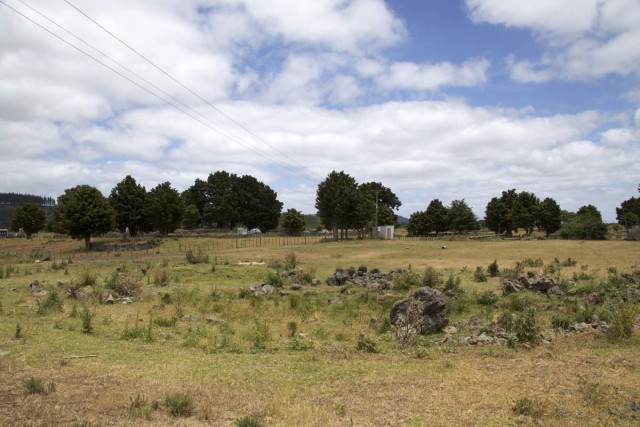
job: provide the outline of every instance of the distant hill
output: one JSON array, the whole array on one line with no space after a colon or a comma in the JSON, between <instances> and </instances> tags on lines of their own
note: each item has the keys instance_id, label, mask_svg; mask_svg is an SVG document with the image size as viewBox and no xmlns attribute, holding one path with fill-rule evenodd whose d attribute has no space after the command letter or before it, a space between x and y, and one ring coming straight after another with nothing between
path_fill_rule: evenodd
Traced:
<instances>
[{"instance_id":1,"label":"distant hill","mask_svg":"<svg viewBox=\"0 0 640 427\"><path fill-rule=\"evenodd\" d=\"M43 207L48 220L52 218L55 207L55 199L51 197L46 197L28 194L10 193L0 193L0 228L4 228L9 229L11 225L11 221L14 211L20 206L27 203L33 203Z\"/></svg>"}]
</instances>

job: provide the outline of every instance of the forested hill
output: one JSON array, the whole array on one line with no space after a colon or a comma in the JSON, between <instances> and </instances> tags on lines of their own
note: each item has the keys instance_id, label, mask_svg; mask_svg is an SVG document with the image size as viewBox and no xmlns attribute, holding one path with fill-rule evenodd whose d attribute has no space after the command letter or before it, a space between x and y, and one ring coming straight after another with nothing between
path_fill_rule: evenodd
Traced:
<instances>
[{"instance_id":1,"label":"forested hill","mask_svg":"<svg viewBox=\"0 0 640 427\"><path fill-rule=\"evenodd\" d=\"M0 193L0 205L19 206L28 203L33 203L44 207L47 206L54 206L56 202L54 198L27 194L11 193Z\"/></svg>"},{"instance_id":2,"label":"forested hill","mask_svg":"<svg viewBox=\"0 0 640 427\"><path fill-rule=\"evenodd\" d=\"M0 229L9 229L11 225L11 219L16 208L27 203L33 203L43 207L49 220L52 216L56 201L54 198L27 194L9 193L0 193Z\"/></svg>"}]
</instances>

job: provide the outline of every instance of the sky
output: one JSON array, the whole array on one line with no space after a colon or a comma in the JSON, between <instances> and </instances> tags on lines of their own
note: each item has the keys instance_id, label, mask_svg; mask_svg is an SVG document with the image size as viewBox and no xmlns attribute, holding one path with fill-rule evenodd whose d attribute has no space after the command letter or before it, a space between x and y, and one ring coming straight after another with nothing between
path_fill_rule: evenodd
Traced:
<instances>
[{"instance_id":1,"label":"sky","mask_svg":"<svg viewBox=\"0 0 640 427\"><path fill-rule=\"evenodd\" d=\"M19 192L56 197L75 185L89 184L106 194L128 174L149 189L167 180L180 192L217 170L253 175L276 191L285 208L314 214L316 187L333 170L346 172L360 183L376 181L392 189L403 203L398 213L407 217L437 198L445 203L464 198L481 219L488 200L511 188L555 199L563 209L573 211L589 203L599 208L605 221L615 221L615 209L624 200L636 195L640 177L640 0L385 0L333 0L311 1L267 0L0 0L0 145L4 159L0 168L0 192Z\"/></svg>"}]
</instances>

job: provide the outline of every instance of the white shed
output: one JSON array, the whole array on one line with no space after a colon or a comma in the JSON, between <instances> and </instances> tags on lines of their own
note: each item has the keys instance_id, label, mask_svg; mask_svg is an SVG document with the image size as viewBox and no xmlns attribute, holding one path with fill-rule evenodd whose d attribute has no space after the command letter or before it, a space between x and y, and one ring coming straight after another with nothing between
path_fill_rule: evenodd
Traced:
<instances>
[{"instance_id":1,"label":"white shed","mask_svg":"<svg viewBox=\"0 0 640 427\"><path fill-rule=\"evenodd\" d=\"M375 227L373 228L373 232L374 238L380 239L383 240L393 240L394 238L395 226L393 225L383 225L377 227L377 231Z\"/></svg>"},{"instance_id":2,"label":"white shed","mask_svg":"<svg viewBox=\"0 0 640 427\"><path fill-rule=\"evenodd\" d=\"M247 228L242 227L238 227L237 230L237 235L246 236L248 232Z\"/></svg>"}]
</instances>

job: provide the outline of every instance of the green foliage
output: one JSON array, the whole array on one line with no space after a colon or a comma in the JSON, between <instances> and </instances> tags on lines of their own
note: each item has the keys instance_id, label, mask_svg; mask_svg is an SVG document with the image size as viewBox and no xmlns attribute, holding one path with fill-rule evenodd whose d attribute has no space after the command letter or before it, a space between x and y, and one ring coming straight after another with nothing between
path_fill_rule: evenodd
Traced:
<instances>
[{"instance_id":1,"label":"green foliage","mask_svg":"<svg viewBox=\"0 0 640 427\"><path fill-rule=\"evenodd\" d=\"M457 296L459 296L465 293L461 285L461 280L459 276L454 277L452 272L445 283L443 291L447 292L452 293Z\"/></svg>"},{"instance_id":2,"label":"green foliage","mask_svg":"<svg viewBox=\"0 0 640 427\"><path fill-rule=\"evenodd\" d=\"M269 271L266 276L264 280L265 284L267 284L276 287L276 288L280 288L284 286L285 282L284 280L278 272L270 271Z\"/></svg>"},{"instance_id":3,"label":"green foliage","mask_svg":"<svg viewBox=\"0 0 640 427\"><path fill-rule=\"evenodd\" d=\"M118 229L123 233L128 228L131 236L134 237L140 232L151 230L147 213L147 193L144 186L137 184L136 180L128 174L124 179L115 186L112 190L109 197L109 201L115 212L115 221Z\"/></svg>"},{"instance_id":4,"label":"green foliage","mask_svg":"<svg viewBox=\"0 0 640 427\"><path fill-rule=\"evenodd\" d=\"M570 257L563 261L562 261L561 265L565 267L569 267L576 266L577 264L577 260L573 259Z\"/></svg>"},{"instance_id":5,"label":"green foliage","mask_svg":"<svg viewBox=\"0 0 640 427\"><path fill-rule=\"evenodd\" d=\"M499 274L500 273L499 268L497 261L497 259L496 259L488 266L487 271L488 272L490 277L497 277Z\"/></svg>"},{"instance_id":6,"label":"green foliage","mask_svg":"<svg viewBox=\"0 0 640 427\"><path fill-rule=\"evenodd\" d=\"M73 239L85 239L85 247L88 251L91 247L90 239L92 235L100 234L108 232L113 229L115 222L113 209L107 200L100 191L93 187L86 185L80 185L67 190L59 197L55 212L54 227L62 232L69 234Z\"/></svg>"},{"instance_id":7,"label":"green foliage","mask_svg":"<svg viewBox=\"0 0 640 427\"><path fill-rule=\"evenodd\" d=\"M477 300L478 304L487 306L491 306L497 302L498 300L498 296L492 291L486 291L484 292L478 296Z\"/></svg>"},{"instance_id":8,"label":"green foliage","mask_svg":"<svg viewBox=\"0 0 640 427\"><path fill-rule=\"evenodd\" d=\"M562 225L561 213L561 209L555 200L551 198L545 198L539 206L538 211L538 222L540 226L545 232L547 237L551 234L554 233L560 229Z\"/></svg>"},{"instance_id":9,"label":"green foliage","mask_svg":"<svg viewBox=\"0 0 640 427\"><path fill-rule=\"evenodd\" d=\"M443 281L441 273L431 266L427 266L423 275L422 282L422 286L427 286L435 289L436 288L442 285Z\"/></svg>"},{"instance_id":10,"label":"green foliage","mask_svg":"<svg viewBox=\"0 0 640 427\"><path fill-rule=\"evenodd\" d=\"M292 338L296 335L297 331L297 324L295 321L291 321L287 323L288 334L290 338Z\"/></svg>"},{"instance_id":11,"label":"green foliage","mask_svg":"<svg viewBox=\"0 0 640 427\"><path fill-rule=\"evenodd\" d=\"M165 268L161 268L163 269L156 270L154 273L154 284L157 286L163 287L168 285L169 284L170 276L169 271Z\"/></svg>"},{"instance_id":12,"label":"green foliage","mask_svg":"<svg viewBox=\"0 0 640 427\"><path fill-rule=\"evenodd\" d=\"M497 319L497 324L506 331L511 331L513 330L514 322L514 318L513 313L507 310L503 310L500 314Z\"/></svg>"},{"instance_id":13,"label":"green foliage","mask_svg":"<svg viewBox=\"0 0 640 427\"><path fill-rule=\"evenodd\" d=\"M151 225L163 235L166 235L172 232L181 225L185 210L184 202L177 190L171 187L170 181L158 185L149 191L147 198L147 214Z\"/></svg>"},{"instance_id":14,"label":"green foliage","mask_svg":"<svg viewBox=\"0 0 640 427\"><path fill-rule=\"evenodd\" d=\"M194 409L191 397L187 394L183 393L173 393L165 396L163 401L164 405L168 408L170 414L175 417L188 417L193 415Z\"/></svg>"},{"instance_id":15,"label":"green foliage","mask_svg":"<svg viewBox=\"0 0 640 427\"><path fill-rule=\"evenodd\" d=\"M299 211L295 209L288 209L281 217L280 222L283 229L287 234L293 235L297 235L301 233L304 229L305 225L305 218L303 214Z\"/></svg>"},{"instance_id":16,"label":"green foliage","mask_svg":"<svg viewBox=\"0 0 640 427\"><path fill-rule=\"evenodd\" d=\"M44 384L42 380L33 376L32 376L23 381L23 386L27 394L45 394L45 388Z\"/></svg>"},{"instance_id":17,"label":"green foliage","mask_svg":"<svg viewBox=\"0 0 640 427\"><path fill-rule=\"evenodd\" d=\"M634 320L636 311L633 305L629 303L624 303L619 301L609 305L607 310L610 324L610 328L608 329L606 334L609 341L614 342L618 342L632 337L634 332Z\"/></svg>"},{"instance_id":18,"label":"green foliage","mask_svg":"<svg viewBox=\"0 0 640 427\"><path fill-rule=\"evenodd\" d=\"M400 275L396 276L394 289L401 291L406 291L412 288L418 287L421 283L420 275L411 271L403 271Z\"/></svg>"},{"instance_id":19,"label":"green foliage","mask_svg":"<svg viewBox=\"0 0 640 427\"><path fill-rule=\"evenodd\" d=\"M254 324L254 328L251 335L252 345L252 349L255 351L261 351L266 349L267 342L271 339L268 323L262 322L256 318Z\"/></svg>"},{"instance_id":20,"label":"green foliage","mask_svg":"<svg viewBox=\"0 0 640 427\"><path fill-rule=\"evenodd\" d=\"M607 231L607 227L602 221L600 212L593 205L588 205L580 208L575 216L560 229L560 237L564 239L577 239L602 240L606 238Z\"/></svg>"},{"instance_id":21,"label":"green foliage","mask_svg":"<svg viewBox=\"0 0 640 427\"><path fill-rule=\"evenodd\" d=\"M13 214L11 224L11 228L15 231L22 229L26 235L27 238L31 238L32 234L36 233L44 228L46 223L46 216L43 208L33 203L28 203L16 208Z\"/></svg>"},{"instance_id":22,"label":"green foliage","mask_svg":"<svg viewBox=\"0 0 640 427\"><path fill-rule=\"evenodd\" d=\"M542 267L544 264L543 260L539 258L535 259L530 258L526 258L522 262L524 266L529 267Z\"/></svg>"},{"instance_id":23,"label":"green foliage","mask_svg":"<svg viewBox=\"0 0 640 427\"><path fill-rule=\"evenodd\" d=\"M475 282L485 282L488 280L483 267L481 266L477 266L474 272L474 276L473 277Z\"/></svg>"},{"instance_id":24,"label":"green foliage","mask_svg":"<svg viewBox=\"0 0 640 427\"><path fill-rule=\"evenodd\" d=\"M285 257L285 263L284 265L285 269L295 269L297 265L298 261L297 256L294 252L289 252Z\"/></svg>"},{"instance_id":25,"label":"green foliage","mask_svg":"<svg viewBox=\"0 0 640 427\"><path fill-rule=\"evenodd\" d=\"M354 178L342 171L340 172L332 171L323 182L318 185L315 206L322 221L325 226L343 229L351 226L354 221L354 212L357 212L358 194L358 186ZM333 238L338 238L335 234Z\"/></svg>"},{"instance_id":26,"label":"green foliage","mask_svg":"<svg viewBox=\"0 0 640 427\"><path fill-rule=\"evenodd\" d=\"M96 273L88 269L82 269L80 277L78 281L78 285L81 287L90 286L95 286L97 283L97 278Z\"/></svg>"},{"instance_id":27,"label":"green foliage","mask_svg":"<svg viewBox=\"0 0 640 427\"><path fill-rule=\"evenodd\" d=\"M522 343L536 344L539 340L540 330L535 309L532 307L517 315L514 322L513 329L516 341Z\"/></svg>"},{"instance_id":28,"label":"green foliage","mask_svg":"<svg viewBox=\"0 0 640 427\"><path fill-rule=\"evenodd\" d=\"M477 218L464 199L459 200L453 200L448 209L449 230L460 233L479 229Z\"/></svg>"},{"instance_id":29,"label":"green foliage","mask_svg":"<svg viewBox=\"0 0 640 427\"><path fill-rule=\"evenodd\" d=\"M43 316L47 314L52 310L59 311L63 311L63 301L60 297L56 289L52 289L48 294L44 300L36 299L36 306L37 304L36 313L39 316Z\"/></svg>"},{"instance_id":30,"label":"green foliage","mask_svg":"<svg viewBox=\"0 0 640 427\"><path fill-rule=\"evenodd\" d=\"M378 353L379 351L377 344L374 340L367 337L363 334L361 334L358 339L356 346L356 350L371 353Z\"/></svg>"},{"instance_id":31,"label":"green foliage","mask_svg":"<svg viewBox=\"0 0 640 427\"><path fill-rule=\"evenodd\" d=\"M184 229L191 230L195 229L199 226L201 221L201 217L200 213L195 205L191 204L186 207L183 220L182 225Z\"/></svg>"},{"instance_id":32,"label":"green foliage","mask_svg":"<svg viewBox=\"0 0 640 427\"><path fill-rule=\"evenodd\" d=\"M88 334L93 333L93 326L92 322L94 315L90 310L87 305L83 305L83 309L80 314L82 325L82 332Z\"/></svg>"},{"instance_id":33,"label":"green foliage","mask_svg":"<svg viewBox=\"0 0 640 427\"><path fill-rule=\"evenodd\" d=\"M209 262L209 258L208 255L200 253L195 255L191 249L189 249L186 254L186 259L190 264L207 263Z\"/></svg>"},{"instance_id":34,"label":"green foliage","mask_svg":"<svg viewBox=\"0 0 640 427\"><path fill-rule=\"evenodd\" d=\"M259 420L250 416L246 416L235 420L235 425L238 427L262 427L263 425Z\"/></svg>"}]
</instances>

